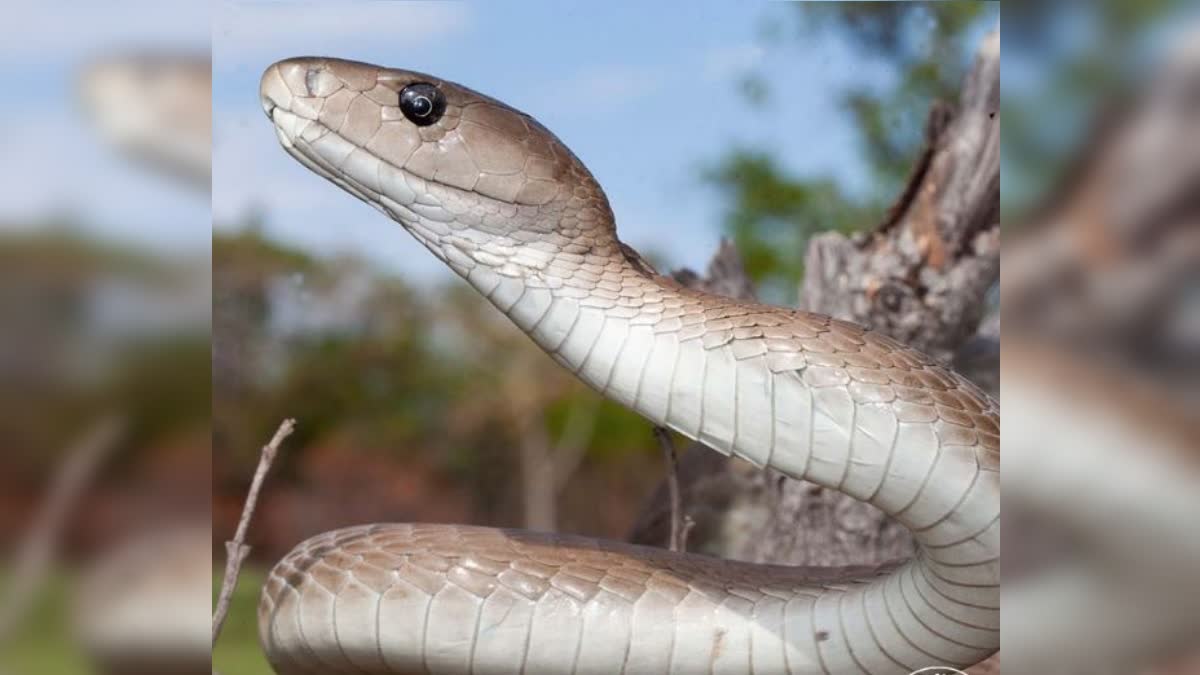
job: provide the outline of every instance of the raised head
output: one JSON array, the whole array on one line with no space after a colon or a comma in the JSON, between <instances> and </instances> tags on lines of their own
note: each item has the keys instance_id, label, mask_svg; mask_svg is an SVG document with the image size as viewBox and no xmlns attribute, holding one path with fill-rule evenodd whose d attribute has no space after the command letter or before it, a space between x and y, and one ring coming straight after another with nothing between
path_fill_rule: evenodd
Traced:
<instances>
[{"instance_id":1,"label":"raised head","mask_svg":"<svg viewBox=\"0 0 1200 675\"><path fill-rule=\"evenodd\" d=\"M580 254L610 250L617 245L608 202L594 178L566 146L533 118L493 99L456 84L420 73L331 58L307 57L284 60L269 67L261 80L261 102L284 148L301 163L389 215L461 273L463 265L454 263L458 254L488 247L536 246L548 253L565 252Z\"/></svg>"}]
</instances>

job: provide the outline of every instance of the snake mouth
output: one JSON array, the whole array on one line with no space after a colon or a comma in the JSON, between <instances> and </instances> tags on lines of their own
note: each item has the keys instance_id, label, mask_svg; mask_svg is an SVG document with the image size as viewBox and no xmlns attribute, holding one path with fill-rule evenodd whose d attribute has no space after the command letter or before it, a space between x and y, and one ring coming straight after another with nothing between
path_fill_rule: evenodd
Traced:
<instances>
[{"instance_id":1,"label":"snake mouth","mask_svg":"<svg viewBox=\"0 0 1200 675\"><path fill-rule=\"evenodd\" d=\"M278 141L287 153L306 167L405 225L411 220L401 207L409 208L428 187L421 178L399 163L353 139L327 122L320 114L331 95L347 88L344 83L332 82L326 59L315 57L299 57L278 62L267 68L260 82L260 104L275 130Z\"/></svg>"},{"instance_id":2,"label":"snake mouth","mask_svg":"<svg viewBox=\"0 0 1200 675\"><path fill-rule=\"evenodd\" d=\"M400 207L411 207L418 194L411 184L419 178L400 167L396 167L385 160L352 144L343 137L318 121L304 118L277 105L271 105L267 111L281 146L290 155L304 166L362 200L385 211L387 215L406 225L408 221L400 211ZM408 186L408 190L398 190L397 180ZM386 183L380 176L388 176Z\"/></svg>"},{"instance_id":3,"label":"snake mouth","mask_svg":"<svg viewBox=\"0 0 1200 675\"><path fill-rule=\"evenodd\" d=\"M273 124L278 140L285 151L301 164L369 205L399 224L439 258L445 260L447 255L442 237L454 229L457 216L445 206L452 197L451 188L425 179L411 171L350 142L338 132L315 120L307 119L267 100L264 105Z\"/></svg>"}]
</instances>

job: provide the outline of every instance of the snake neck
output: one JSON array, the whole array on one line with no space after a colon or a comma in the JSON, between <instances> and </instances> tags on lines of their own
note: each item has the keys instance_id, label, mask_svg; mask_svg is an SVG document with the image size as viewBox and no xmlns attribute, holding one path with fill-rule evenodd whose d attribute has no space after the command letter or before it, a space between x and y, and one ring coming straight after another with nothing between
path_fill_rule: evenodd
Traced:
<instances>
[{"instance_id":1,"label":"snake neck","mask_svg":"<svg viewBox=\"0 0 1200 675\"><path fill-rule=\"evenodd\" d=\"M972 510L977 500L990 500L998 479L998 454L979 445L981 437L956 423L987 425L996 405L969 383L902 345L827 317L743 302L690 290L655 272L633 249L614 239L612 244L578 253L564 251L545 256L531 246L505 248L506 261L476 255L462 275L553 358L603 395L634 410L655 424L668 427L720 451L871 503L912 530L919 545L937 547L982 536L989 540L977 550L991 552L993 535L998 536L999 507ZM895 365L871 371L872 357ZM897 448L926 448L901 456ZM924 387L947 389L935 398Z\"/></svg>"},{"instance_id":2,"label":"snake neck","mask_svg":"<svg viewBox=\"0 0 1200 675\"><path fill-rule=\"evenodd\" d=\"M923 614L945 615L965 639L932 636L949 663L973 663L993 650L999 615L999 447L983 434L997 432L995 405L968 383L897 343L821 316L735 301L689 290L655 273L633 251L618 244L616 249L560 254L521 274L517 262L531 257L515 249L508 265L472 265L463 276L557 361L603 395L634 410L655 424L671 428L716 450L870 503L908 527L919 546L917 558L889 575L869 580L848 617L884 630L898 621L910 635L925 631ZM972 431L954 422L979 425Z\"/></svg>"}]
</instances>

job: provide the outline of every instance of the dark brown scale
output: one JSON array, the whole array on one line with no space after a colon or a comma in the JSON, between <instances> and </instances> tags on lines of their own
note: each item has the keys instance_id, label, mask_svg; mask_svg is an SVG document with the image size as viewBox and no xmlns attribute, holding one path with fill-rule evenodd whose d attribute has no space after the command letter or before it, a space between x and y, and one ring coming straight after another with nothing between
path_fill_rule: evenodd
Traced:
<instances>
[{"instance_id":1,"label":"dark brown scale","mask_svg":"<svg viewBox=\"0 0 1200 675\"><path fill-rule=\"evenodd\" d=\"M957 409L954 409L943 406L938 406L938 412L940 417L947 422L964 427L972 428L974 426L973 421L970 415Z\"/></svg>"}]
</instances>

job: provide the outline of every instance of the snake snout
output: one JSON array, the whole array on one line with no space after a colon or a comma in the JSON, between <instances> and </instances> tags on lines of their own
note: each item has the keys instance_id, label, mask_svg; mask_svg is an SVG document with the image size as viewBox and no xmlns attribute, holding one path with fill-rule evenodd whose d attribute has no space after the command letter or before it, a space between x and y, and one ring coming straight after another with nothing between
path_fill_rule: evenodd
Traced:
<instances>
[{"instance_id":1,"label":"snake snout","mask_svg":"<svg viewBox=\"0 0 1200 675\"><path fill-rule=\"evenodd\" d=\"M298 98L305 99L321 98L328 94L329 87L327 81L336 79L329 71L329 65L326 59L318 57L297 57L283 60L273 64L265 70L260 82L260 93L261 103L266 114L270 117L275 108L292 111Z\"/></svg>"},{"instance_id":2,"label":"snake snout","mask_svg":"<svg viewBox=\"0 0 1200 675\"><path fill-rule=\"evenodd\" d=\"M273 110L280 105L280 101L290 101L290 94L278 71L278 64L274 64L265 70L260 81L260 102L268 118L272 117Z\"/></svg>"}]
</instances>

